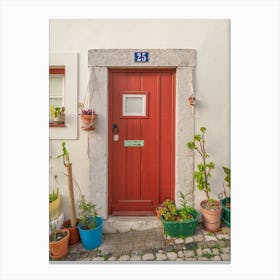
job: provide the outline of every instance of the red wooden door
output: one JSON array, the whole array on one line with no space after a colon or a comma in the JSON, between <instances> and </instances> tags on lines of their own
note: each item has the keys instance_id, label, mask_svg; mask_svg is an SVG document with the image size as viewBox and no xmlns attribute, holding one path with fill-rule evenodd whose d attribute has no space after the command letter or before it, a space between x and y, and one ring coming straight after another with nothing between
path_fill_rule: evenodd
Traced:
<instances>
[{"instance_id":1,"label":"red wooden door","mask_svg":"<svg viewBox=\"0 0 280 280\"><path fill-rule=\"evenodd\" d=\"M110 70L109 81L109 183L108 205L109 214L118 215L154 215L156 207L165 199L173 199L174 195L174 144L175 70L139 70L131 69L129 70Z\"/></svg>"}]
</instances>

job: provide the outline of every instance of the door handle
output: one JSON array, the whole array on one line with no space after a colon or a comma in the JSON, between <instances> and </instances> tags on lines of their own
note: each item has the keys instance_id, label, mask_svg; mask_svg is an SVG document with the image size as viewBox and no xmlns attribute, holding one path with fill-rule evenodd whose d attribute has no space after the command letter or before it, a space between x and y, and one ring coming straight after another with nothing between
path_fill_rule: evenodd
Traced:
<instances>
[{"instance_id":1,"label":"door handle","mask_svg":"<svg viewBox=\"0 0 280 280\"><path fill-rule=\"evenodd\" d=\"M112 127L112 130L113 134L118 134L119 132L118 124L116 123L114 123Z\"/></svg>"}]
</instances>

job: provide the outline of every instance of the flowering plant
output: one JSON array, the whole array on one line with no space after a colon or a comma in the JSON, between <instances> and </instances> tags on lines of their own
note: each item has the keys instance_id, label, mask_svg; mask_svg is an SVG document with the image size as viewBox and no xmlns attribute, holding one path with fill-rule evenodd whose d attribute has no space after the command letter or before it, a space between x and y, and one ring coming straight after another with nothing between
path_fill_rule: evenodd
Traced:
<instances>
[{"instance_id":1,"label":"flowering plant","mask_svg":"<svg viewBox=\"0 0 280 280\"><path fill-rule=\"evenodd\" d=\"M81 112L82 115L91 115L96 114L95 110L93 109L82 109Z\"/></svg>"}]
</instances>

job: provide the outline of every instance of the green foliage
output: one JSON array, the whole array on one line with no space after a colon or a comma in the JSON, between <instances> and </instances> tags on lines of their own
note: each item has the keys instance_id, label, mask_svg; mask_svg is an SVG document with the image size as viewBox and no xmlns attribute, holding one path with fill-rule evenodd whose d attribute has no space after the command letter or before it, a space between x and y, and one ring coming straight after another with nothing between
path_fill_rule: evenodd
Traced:
<instances>
[{"instance_id":1,"label":"green foliage","mask_svg":"<svg viewBox=\"0 0 280 280\"><path fill-rule=\"evenodd\" d=\"M227 185L230 189L231 179L231 172L230 168L224 167L224 166L222 167L226 175L227 176L223 179L227 182Z\"/></svg>"},{"instance_id":2,"label":"green foliage","mask_svg":"<svg viewBox=\"0 0 280 280\"><path fill-rule=\"evenodd\" d=\"M57 187L56 192L54 189L53 192L49 194L49 203L53 202L54 201L58 198L59 191Z\"/></svg>"},{"instance_id":3,"label":"green foliage","mask_svg":"<svg viewBox=\"0 0 280 280\"><path fill-rule=\"evenodd\" d=\"M215 164L212 162L206 162L206 159L210 157L209 156L206 151L205 146L205 134L207 129L204 127L200 127L200 130L201 134L197 134L193 136L193 141L188 142L187 145L189 149L194 150L199 154L202 160L202 162L197 165L197 169L198 170L194 171L193 176L196 182L197 186L198 189L205 192L208 200L210 199L209 194L211 191L210 182L209 184L209 179L211 176L211 171L215 168Z\"/></svg>"},{"instance_id":4,"label":"green foliage","mask_svg":"<svg viewBox=\"0 0 280 280\"><path fill-rule=\"evenodd\" d=\"M50 108L50 113L52 118L56 118L61 114L65 112L65 108L63 107L55 107L53 104Z\"/></svg>"},{"instance_id":5,"label":"green foliage","mask_svg":"<svg viewBox=\"0 0 280 280\"><path fill-rule=\"evenodd\" d=\"M66 143L64 142L62 142L62 154L58 155L57 158L63 157L64 163L65 164L69 164L70 162L69 154L67 149L66 147Z\"/></svg>"},{"instance_id":6,"label":"green foliage","mask_svg":"<svg viewBox=\"0 0 280 280\"><path fill-rule=\"evenodd\" d=\"M53 219L49 218L49 227L50 231L49 238L49 242L56 242L60 240L61 239L66 236L66 233L64 232L58 232L58 219Z\"/></svg>"},{"instance_id":7,"label":"green foliage","mask_svg":"<svg viewBox=\"0 0 280 280\"><path fill-rule=\"evenodd\" d=\"M96 219L98 212L97 214L96 206L91 202L87 202L84 195L83 194L81 200L78 201L79 205L78 208L79 206L80 213L79 211L80 220L80 224L83 228L88 229L93 229L97 226L97 222Z\"/></svg>"},{"instance_id":8,"label":"green foliage","mask_svg":"<svg viewBox=\"0 0 280 280\"><path fill-rule=\"evenodd\" d=\"M181 191L180 193L180 206L181 207L177 208L174 201L172 200L165 200L162 205L159 209L160 213L166 221L184 221L188 220L193 219L193 217L190 212L193 208L188 206L187 203L186 195L184 195Z\"/></svg>"}]
</instances>

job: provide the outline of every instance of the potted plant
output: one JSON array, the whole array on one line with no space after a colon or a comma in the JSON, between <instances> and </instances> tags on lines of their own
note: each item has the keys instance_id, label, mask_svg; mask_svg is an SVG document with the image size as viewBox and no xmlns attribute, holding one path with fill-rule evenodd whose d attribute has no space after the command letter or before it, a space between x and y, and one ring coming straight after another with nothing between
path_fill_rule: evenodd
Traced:
<instances>
[{"instance_id":1,"label":"potted plant","mask_svg":"<svg viewBox=\"0 0 280 280\"><path fill-rule=\"evenodd\" d=\"M207 160L209 156L206 151L205 146L205 139L206 127L200 127L201 134L194 135L193 141L187 143L188 148L195 151L199 154L203 161L197 165L197 170L193 172L193 176L197 184L198 189L206 194L207 200L203 200L200 204L202 213L204 220L204 225L206 230L211 232L215 232L220 230L221 220L221 214L222 208L220 202L210 197L209 193L211 192L211 188L209 180L211 176L211 172L215 166L213 162L208 162Z\"/></svg>"},{"instance_id":2,"label":"potted plant","mask_svg":"<svg viewBox=\"0 0 280 280\"><path fill-rule=\"evenodd\" d=\"M231 216L230 207L230 195L227 195L224 185L223 184L224 192L224 196L225 196L221 201L222 209L223 207L222 219L225 224L230 227L230 214ZM231 172L230 168L224 167L224 166L222 167L224 171L226 176L224 179L227 184L226 186L230 189L231 176Z\"/></svg>"},{"instance_id":3,"label":"potted plant","mask_svg":"<svg viewBox=\"0 0 280 280\"><path fill-rule=\"evenodd\" d=\"M72 245L76 243L80 240L79 232L77 226L78 222L79 222L76 218L75 206L74 199L73 180L72 175L72 164L70 161L70 159L68 151L66 148L66 146L65 142L62 142L62 154L57 156L57 158L63 157L63 163L67 170L68 182L69 203L70 215L70 220L68 220L63 224L63 228L65 228L69 229L70 233L70 237L69 244Z\"/></svg>"},{"instance_id":4,"label":"potted plant","mask_svg":"<svg viewBox=\"0 0 280 280\"><path fill-rule=\"evenodd\" d=\"M60 214L61 213L60 206L60 197L59 190L57 187L56 191L54 190L50 193L49 194L49 214L51 218L52 219L57 218Z\"/></svg>"},{"instance_id":5,"label":"potted plant","mask_svg":"<svg viewBox=\"0 0 280 280\"><path fill-rule=\"evenodd\" d=\"M172 237L182 237L191 236L195 234L198 222L199 217L199 213L191 207L187 205L186 196L180 191L180 197L181 199L179 208L177 208L173 200L165 200L158 210L159 210L161 216L161 220L163 224L165 233Z\"/></svg>"},{"instance_id":6,"label":"potted plant","mask_svg":"<svg viewBox=\"0 0 280 280\"><path fill-rule=\"evenodd\" d=\"M57 260L57 259L61 259L67 255L68 253L68 243L70 235L70 233L68 229L57 229L57 224L51 219L50 220L49 246L49 250L51 258Z\"/></svg>"},{"instance_id":7,"label":"potted plant","mask_svg":"<svg viewBox=\"0 0 280 280\"><path fill-rule=\"evenodd\" d=\"M97 116L95 110L93 109L81 109L81 116L82 124L81 128L86 131L96 130L95 129L95 125Z\"/></svg>"},{"instance_id":8,"label":"potted plant","mask_svg":"<svg viewBox=\"0 0 280 280\"><path fill-rule=\"evenodd\" d=\"M79 208L80 212L79 213L80 221L78 225L78 227L82 243L82 244L87 250L91 250L96 248L100 246L102 242L103 222L103 221L102 217L97 217L98 214L96 209L96 205L95 205L91 202L86 201L86 200L83 194L81 198L79 201Z\"/></svg>"},{"instance_id":9,"label":"potted plant","mask_svg":"<svg viewBox=\"0 0 280 280\"><path fill-rule=\"evenodd\" d=\"M57 124L63 124L65 121L65 107L55 107L53 104L50 108L50 114L53 122Z\"/></svg>"}]
</instances>

